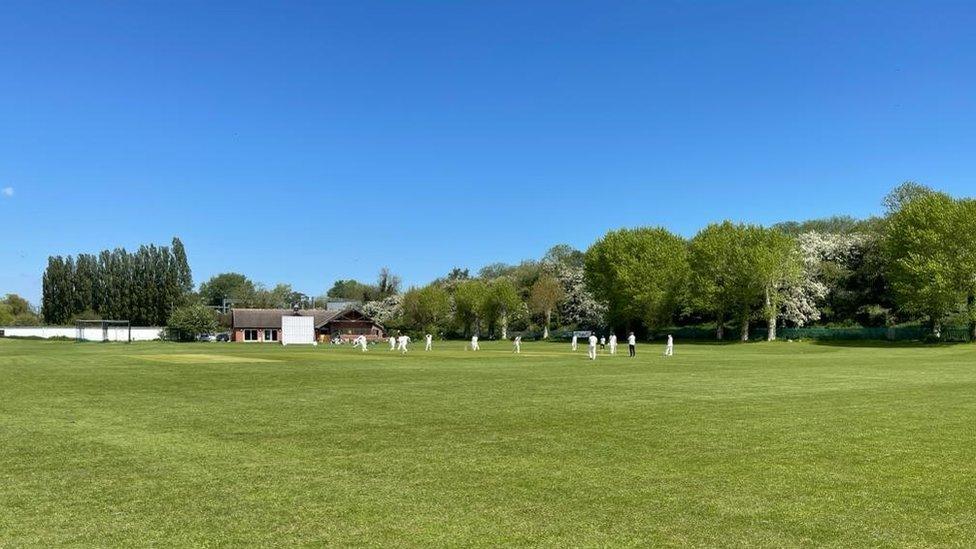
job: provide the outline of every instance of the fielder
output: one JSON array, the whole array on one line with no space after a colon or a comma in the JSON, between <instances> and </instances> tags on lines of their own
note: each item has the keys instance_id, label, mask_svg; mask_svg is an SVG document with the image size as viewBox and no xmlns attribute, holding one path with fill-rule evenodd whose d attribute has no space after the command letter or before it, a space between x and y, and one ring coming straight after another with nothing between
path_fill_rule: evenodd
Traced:
<instances>
[{"instance_id":1,"label":"fielder","mask_svg":"<svg viewBox=\"0 0 976 549\"><path fill-rule=\"evenodd\" d=\"M597 346L598 340L595 335L591 334L588 340L588 356L591 360L595 360L597 352Z\"/></svg>"},{"instance_id":2,"label":"fielder","mask_svg":"<svg viewBox=\"0 0 976 549\"><path fill-rule=\"evenodd\" d=\"M630 332L628 336L629 356L632 358L636 356L636 338L633 332Z\"/></svg>"},{"instance_id":3,"label":"fielder","mask_svg":"<svg viewBox=\"0 0 976 549\"><path fill-rule=\"evenodd\" d=\"M478 336L474 335L471 339L471 351L475 351L479 350L478 340Z\"/></svg>"},{"instance_id":4,"label":"fielder","mask_svg":"<svg viewBox=\"0 0 976 549\"><path fill-rule=\"evenodd\" d=\"M604 336L600 336L599 341L600 350L604 350L605 348L606 343L606 339Z\"/></svg>"},{"instance_id":5,"label":"fielder","mask_svg":"<svg viewBox=\"0 0 976 549\"><path fill-rule=\"evenodd\" d=\"M360 346L363 352L368 352L367 345L367 338L363 335L359 335L354 341L354 346Z\"/></svg>"},{"instance_id":6,"label":"fielder","mask_svg":"<svg viewBox=\"0 0 976 549\"><path fill-rule=\"evenodd\" d=\"M425 351L431 351L432 349L432 335L430 334L426 334L425 337Z\"/></svg>"},{"instance_id":7,"label":"fielder","mask_svg":"<svg viewBox=\"0 0 976 549\"><path fill-rule=\"evenodd\" d=\"M617 348L617 337L615 334L611 334L608 341L609 345L609 350L611 355L615 355Z\"/></svg>"},{"instance_id":8,"label":"fielder","mask_svg":"<svg viewBox=\"0 0 976 549\"><path fill-rule=\"evenodd\" d=\"M578 339L576 334L572 335L572 340L571 345L572 351L577 351L578 347Z\"/></svg>"},{"instance_id":9,"label":"fielder","mask_svg":"<svg viewBox=\"0 0 976 549\"><path fill-rule=\"evenodd\" d=\"M395 350L397 344L397 340L392 334L389 338L390 350L391 351Z\"/></svg>"},{"instance_id":10,"label":"fielder","mask_svg":"<svg viewBox=\"0 0 976 549\"><path fill-rule=\"evenodd\" d=\"M664 354L666 356L673 356L674 352L674 348L673 338L670 333L667 338L666 346Z\"/></svg>"},{"instance_id":11,"label":"fielder","mask_svg":"<svg viewBox=\"0 0 976 549\"><path fill-rule=\"evenodd\" d=\"M401 350L402 354L406 354L408 351L407 347L410 340L410 337L406 335L401 335L398 339L397 350Z\"/></svg>"},{"instance_id":12,"label":"fielder","mask_svg":"<svg viewBox=\"0 0 976 549\"><path fill-rule=\"evenodd\" d=\"M514 348L513 352L516 354L520 354L521 344L521 336L519 335L513 339Z\"/></svg>"}]
</instances>

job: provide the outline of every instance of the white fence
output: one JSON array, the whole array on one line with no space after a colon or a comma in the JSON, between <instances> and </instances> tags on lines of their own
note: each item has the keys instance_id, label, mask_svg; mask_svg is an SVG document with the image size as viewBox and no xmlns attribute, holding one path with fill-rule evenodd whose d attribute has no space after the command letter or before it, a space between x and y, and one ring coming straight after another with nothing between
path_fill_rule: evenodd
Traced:
<instances>
[{"instance_id":1,"label":"white fence","mask_svg":"<svg viewBox=\"0 0 976 549\"><path fill-rule=\"evenodd\" d=\"M23 326L0 326L0 330L4 337L36 337L46 339L60 337L74 339L78 337L78 329L74 327L42 326L33 327ZM162 339L165 328L161 327L131 327L132 341L148 341ZM108 326L107 331L108 341L127 341L129 333L129 328L122 326ZM103 329L99 326L91 326L83 328L82 338L89 341L103 341Z\"/></svg>"}]
</instances>

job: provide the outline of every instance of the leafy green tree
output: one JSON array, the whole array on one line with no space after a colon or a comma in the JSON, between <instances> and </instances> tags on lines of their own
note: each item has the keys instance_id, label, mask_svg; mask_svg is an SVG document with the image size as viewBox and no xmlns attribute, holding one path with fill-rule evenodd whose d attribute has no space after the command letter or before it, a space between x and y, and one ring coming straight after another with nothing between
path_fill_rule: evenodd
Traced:
<instances>
[{"instance_id":1,"label":"leafy green tree","mask_svg":"<svg viewBox=\"0 0 976 549\"><path fill-rule=\"evenodd\" d=\"M952 241L960 236L958 224L960 208L948 195L933 192L920 195L903 204L889 218L886 248L890 260L889 264L891 284L898 304L904 311L928 317L933 337L941 337L941 324L945 316L952 311L966 298L967 284L960 275L960 259L959 246Z\"/></svg>"},{"instance_id":2,"label":"leafy green tree","mask_svg":"<svg viewBox=\"0 0 976 549\"><path fill-rule=\"evenodd\" d=\"M34 310L30 303L24 298L16 294L8 293L1 302L7 305L10 311L13 316L31 315L34 314Z\"/></svg>"},{"instance_id":3,"label":"leafy green tree","mask_svg":"<svg viewBox=\"0 0 976 549\"><path fill-rule=\"evenodd\" d=\"M340 299L365 302L372 301L379 298L379 293L376 287L372 285L363 283L352 279L346 280L337 280L329 290L326 295L327 298Z\"/></svg>"},{"instance_id":4,"label":"leafy green tree","mask_svg":"<svg viewBox=\"0 0 976 549\"><path fill-rule=\"evenodd\" d=\"M460 282L455 288L453 296L455 315L455 319L465 335L473 333L480 335L482 314L487 293L487 287L483 280L477 279L468 279Z\"/></svg>"},{"instance_id":5,"label":"leafy green tree","mask_svg":"<svg viewBox=\"0 0 976 549\"><path fill-rule=\"evenodd\" d=\"M553 311L557 308L564 297L564 292L561 283L554 277L550 275L542 275L532 286L529 298L529 310L532 312L541 316L543 320L543 339L548 339L552 316Z\"/></svg>"},{"instance_id":6,"label":"leafy green tree","mask_svg":"<svg viewBox=\"0 0 976 549\"><path fill-rule=\"evenodd\" d=\"M893 189L884 198L882 203L888 215L892 215L900 210L907 204L917 198L936 193L931 188L913 181L906 181Z\"/></svg>"},{"instance_id":7,"label":"leafy green tree","mask_svg":"<svg viewBox=\"0 0 976 549\"><path fill-rule=\"evenodd\" d=\"M191 341L201 334L214 332L217 328L217 317L212 308L199 304L181 306L174 309L166 323L167 329L174 338L185 341Z\"/></svg>"},{"instance_id":8,"label":"leafy green tree","mask_svg":"<svg viewBox=\"0 0 976 549\"><path fill-rule=\"evenodd\" d=\"M486 265L478 271L478 277L484 280L492 280L501 277L510 275L515 270L516 266L501 262L497 262Z\"/></svg>"},{"instance_id":9,"label":"leafy green tree","mask_svg":"<svg viewBox=\"0 0 976 549\"><path fill-rule=\"evenodd\" d=\"M788 288L799 280L802 273L800 257L794 240L781 231L754 225L736 224L726 221L719 224L712 224L701 230L691 242L689 249L693 290L690 300L694 307L707 313L715 319L718 325L716 335L720 340L724 335L724 324L727 318L736 318L740 324L740 339L748 341L750 320L758 307L768 326L767 339L776 339L776 326Z\"/></svg>"},{"instance_id":10,"label":"leafy green tree","mask_svg":"<svg viewBox=\"0 0 976 549\"><path fill-rule=\"evenodd\" d=\"M757 227L752 229L746 248L750 261L757 286L761 289L763 300L762 310L768 326L767 340L776 340L777 319L780 313L785 295L784 290L799 279L802 274L802 266L795 241L789 236L778 230Z\"/></svg>"},{"instance_id":11,"label":"leafy green tree","mask_svg":"<svg viewBox=\"0 0 976 549\"><path fill-rule=\"evenodd\" d=\"M747 238L749 227L725 221L719 224L711 224L700 231L691 241L689 247L689 261L691 273L691 286L694 290L690 295L690 302L694 308L705 312L717 322L716 337L721 341L724 337L724 325L726 320L736 315L744 316L747 338L749 311L756 297L742 244Z\"/></svg>"},{"instance_id":12,"label":"leafy green tree","mask_svg":"<svg viewBox=\"0 0 976 549\"><path fill-rule=\"evenodd\" d=\"M435 333L443 328L444 322L449 318L451 307L450 296L447 291L438 285L432 284L421 288L412 288L405 293L401 304L404 318L408 325L417 330L422 330L429 333Z\"/></svg>"},{"instance_id":13,"label":"leafy green tree","mask_svg":"<svg viewBox=\"0 0 976 549\"><path fill-rule=\"evenodd\" d=\"M93 255L87 254L79 254L75 266L75 270L73 283L74 287L74 301L72 309L74 311L94 310L96 305L96 280L99 275L98 262L97 258Z\"/></svg>"},{"instance_id":14,"label":"leafy green tree","mask_svg":"<svg viewBox=\"0 0 976 549\"><path fill-rule=\"evenodd\" d=\"M60 256L53 256L48 258L48 264L42 279L42 314L45 322L49 324L64 324L71 315L73 305L71 295L71 277L64 259Z\"/></svg>"},{"instance_id":15,"label":"leafy green tree","mask_svg":"<svg viewBox=\"0 0 976 549\"><path fill-rule=\"evenodd\" d=\"M488 283L487 290L482 305L482 316L488 324L492 334L495 323L500 323L502 339L507 339L509 321L512 315L519 310L522 303L517 290L512 280L507 277L500 277Z\"/></svg>"},{"instance_id":16,"label":"leafy green tree","mask_svg":"<svg viewBox=\"0 0 976 549\"><path fill-rule=\"evenodd\" d=\"M253 301L256 290L255 284L244 275L237 273L222 273L214 276L200 286L199 292L204 304L214 306L222 306L225 299L234 301L239 305L248 305Z\"/></svg>"},{"instance_id":17,"label":"leafy green tree","mask_svg":"<svg viewBox=\"0 0 976 549\"><path fill-rule=\"evenodd\" d=\"M799 222L795 221L789 221L775 224L773 228L794 237L811 232L848 235L860 232L864 229L865 221L856 219L847 215L841 215L803 221Z\"/></svg>"},{"instance_id":18,"label":"leafy green tree","mask_svg":"<svg viewBox=\"0 0 976 549\"><path fill-rule=\"evenodd\" d=\"M8 325L15 326L25 326L38 324L40 320L33 307L27 300L16 294L10 293L0 300L0 326Z\"/></svg>"},{"instance_id":19,"label":"leafy green tree","mask_svg":"<svg viewBox=\"0 0 976 549\"><path fill-rule=\"evenodd\" d=\"M976 199L963 199L956 202L955 208L956 212L954 226L955 238L950 238L948 243L954 247L953 254L960 286L966 297L966 308L969 325L969 336L971 341L976 341L976 241L970 238L962 238L957 235L976 235Z\"/></svg>"},{"instance_id":20,"label":"leafy green tree","mask_svg":"<svg viewBox=\"0 0 976 549\"><path fill-rule=\"evenodd\" d=\"M582 269L585 263L585 254L581 251L567 244L558 244L549 248L543 257L542 262L551 265L559 265L571 268L574 267Z\"/></svg>"},{"instance_id":21,"label":"leafy green tree","mask_svg":"<svg viewBox=\"0 0 976 549\"><path fill-rule=\"evenodd\" d=\"M260 284L256 284L253 297L247 305L259 308L283 308L287 309L297 305L301 308L303 301L302 294L295 292L290 284L280 283L269 289Z\"/></svg>"},{"instance_id":22,"label":"leafy green tree","mask_svg":"<svg viewBox=\"0 0 976 549\"><path fill-rule=\"evenodd\" d=\"M176 280L179 293L177 297L184 296L191 293L193 289L192 272L189 265L184 245L178 237L174 237L172 241L172 253Z\"/></svg>"},{"instance_id":23,"label":"leafy green tree","mask_svg":"<svg viewBox=\"0 0 976 549\"><path fill-rule=\"evenodd\" d=\"M687 257L687 244L683 239L662 228L640 228L611 231L589 248L585 254L586 280L596 296L608 304L610 320L623 327L639 323L648 328L657 328L669 323L682 302L690 273Z\"/></svg>"}]
</instances>

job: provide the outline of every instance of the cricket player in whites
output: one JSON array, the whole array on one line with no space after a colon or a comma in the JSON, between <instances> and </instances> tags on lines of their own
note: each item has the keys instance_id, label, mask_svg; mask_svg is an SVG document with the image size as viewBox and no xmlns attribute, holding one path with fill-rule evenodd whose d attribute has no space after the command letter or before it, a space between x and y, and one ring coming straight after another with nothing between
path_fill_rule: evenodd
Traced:
<instances>
[{"instance_id":1,"label":"cricket player in whites","mask_svg":"<svg viewBox=\"0 0 976 549\"><path fill-rule=\"evenodd\" d=\"M388 350L392 351L395 350L397 344L397 340L392 334L389 338L390 349Z\"/></svg>"},{"instance_id":2,"label":"cricket player in whites","mask_svg":"<svg viewBox=\"0 0 976 549\"><path fill-rule=\"evenodd\" d=\"M514 348L513 352L516 354L520 354L521 344L521 335L516 335L513 341Z\"/></svg>"},{"instance_id":3,"label":"cricket player in whites","mask_svg":"<svg viewBox=\"0 0 976 549\"><path fill-rule=\"evenodd\" d=\"M406 354L408 351L407 347L410 340L410 337L406 335L400 335L397 339L397 349L401 350L402 354Z\"/></svg>"},{"instance_id":4,"label":"cricket player in whites","mask_svg":"<svg viewBox=\"0 0 976 549\"><path fill-rule=\"evenodd\" d=\"M425 351L431 351L432 349L432 334L426 334L425 337Z\"/></svg>"},{"instance_id":5,"label":"cricket player in whites","mask_svg":"<svg viewBox=\"0 0 976 549\"><path fill-rule=\"evenodd\" d=\"M572 337L571 347L572 351L577 351L578 347L578 338L576 334L574 333Z\"/></svg>"},{"instance_id":6,"label":"cricket player in whites","mask_svg":"<svg viewBox=\"0 0 976 549\"><path fill-rule=\"evenodd\" d=\"M354 341L354 346L360 346L363 352L368 352L367 345L367 338L363 335L359 335Z\"/></svg>"},{"instance_id":7,"label":"cricket player in whites","mask_svg":"<svg viewBox=\"0 0 976 549\"><path fill-rule=\"evenodd\" d=\"M673 338L670 333L667 337L666 347L665 349L664 356L673 356L674 352L674 347Z\"/></svg>"},{"instance_id":8,"label":"cricket player in whites","mask_svg":"<svg viewBox=\"0 0 976 549\"><path fill-rule=\"evenodd\" d=\"M611 334L608 341L609 345L609 351L611 355L615 355L617 348L617 337L615 334Z\"/></svg>"},{"instance_id":9,"label":"cricket player in whites","mask_svg":"<svg viewBox=\"0 0 976 549\"><path fill-rule=\"evenodd\" d=\"M588 356L590 360L595 360L597 352L597 348L598 338L594 334L590 334L588 341Z\"/></svg>"},{"instance_id":10,"label":"cricket player in whites","mask_svg":"<svg viewBox=\"0 0 976 549\"><path fill-rule=\"evenodd\" d=\"M478 336L477 335L473 335L471 339L471 341L470 346L472 351L476 351L479 350L478 340Z\"/></svg>"}]
</instances>

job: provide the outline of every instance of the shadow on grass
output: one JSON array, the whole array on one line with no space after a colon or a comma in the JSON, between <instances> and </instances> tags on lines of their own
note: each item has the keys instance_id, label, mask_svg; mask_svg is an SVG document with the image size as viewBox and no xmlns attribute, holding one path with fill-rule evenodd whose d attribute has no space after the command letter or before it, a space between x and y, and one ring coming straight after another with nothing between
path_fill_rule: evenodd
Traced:
<instances>
[{"instance_id":1,"label":"shadow on grass","mask_svg":"<svg viewBox=\"0 0 976 549\"><path fill-rule=\"evenodd\" d=\"M927 348L950 347L970 345L970 342L960 341L955 341L931 343L915 340L902 340L898 341L880 340L830 340L804 339L790 340L785 338L770 342L760 338L743 342L738 340L680 340L681 345L708 346L723 346L768 344L775 345L779 344L802 343L828 347L871 348ZM663 343L654 339L650 344Z\"/></svg>"},{"instance_id":2,"label":"shadow on grass","mask_svg":"<svg viewBox=\"0 0 976 549\"><path fill-rule=\"evenodd\" d=\"M814 340L810 339L805 341L820 346L843 347L878 348L926 348L949 347L970 345L972 342L958 341L936 342L926 342L915 340L889 341L887 340Z\"/></svg>"}]
</instances>

